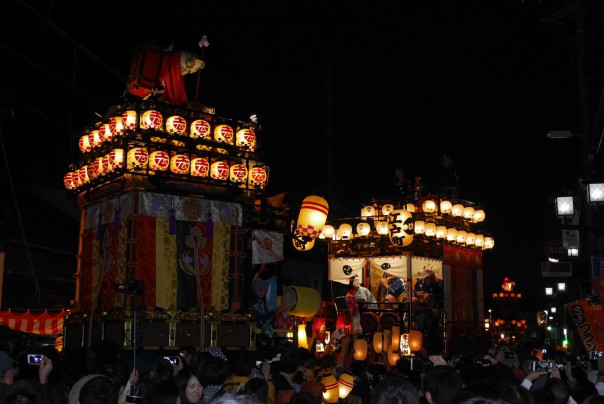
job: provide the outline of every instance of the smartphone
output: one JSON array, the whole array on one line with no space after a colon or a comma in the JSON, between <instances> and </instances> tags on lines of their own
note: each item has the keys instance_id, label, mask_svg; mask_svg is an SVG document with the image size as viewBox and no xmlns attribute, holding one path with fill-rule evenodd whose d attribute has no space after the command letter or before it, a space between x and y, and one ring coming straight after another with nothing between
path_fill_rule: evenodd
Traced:
<instances>
[{"instance_id":1,"label":"smartphone","mask_svg":"<svg viewBox=\"0 0 604 404\"><path fill-rule=\"evenodd\" d=\"M552 363L551 362L543 361L532 361L531 370L536 371L545 371L550 372L552 367Z\"/></svg>"},{"instance_id":2,"label":"smartphone","mask_svg":"<svg viewBox=\"0 0 604 404\"><path fill-rule=\"evenodd\" d=\"M28 354L27 358L28 362L29 363L27 364L40 366L41 362L42 362L43 356L42 354Z\"/></svg>"},{"instance_id":3,"label":"smartphone","mask_svg":"<svg viewBox=\"0 0 604 404\"><path fill-rule=\"evenodd\" d=\"M168 360L172 365L178 365L179 363L179 356L164 356L164 359Z\"/></svg>"}]
</instances>

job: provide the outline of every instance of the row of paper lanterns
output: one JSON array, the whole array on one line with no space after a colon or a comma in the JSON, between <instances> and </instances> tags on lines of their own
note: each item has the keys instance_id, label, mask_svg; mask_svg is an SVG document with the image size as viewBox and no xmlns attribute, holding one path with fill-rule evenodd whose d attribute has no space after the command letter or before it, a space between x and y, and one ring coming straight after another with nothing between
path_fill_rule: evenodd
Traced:
<instances>
[{"instance_id":1,"label":"row of paper lanterns","mask_svg":"<svg viewBox=\"0 0 604 404\"><path fill-rule=\"evenodd\" d=\"M83 166L76 170L66 173L64 177L64 184L67 189L74 190L91 182L98 178L105 176L121 169L126 165L127 170L131 172L144 172L148 169L151 174L155 172L170 172L174 174L187 175L199 178L209 178L221 181L229 181L234 184L243 185L247 184L253 187L262 188L266 185L268 178L267 170L262 166L253 166L250 170L244 163L236 163L230 164L226 161L218 159L214 161L207 157L195 157L190 159L188 155L177 153L171 154L162 150L156 150L149 153L145 147L132 147L124 156L124 149L115 149L106 155L95 159L89 164Z\"/></svg>"},{"instance_id":2,"label":"row of paper lanterns","mask_svg":"<svg viewBox=\"0 0 604 404\"><path fill-rule=\"evenodd\" d=\"M440 206L439 213L450 215L454 217L460 217L468 221L475 223L479 223L485 221L485 212L481 209L476 209L471 206L465 206L460 203L453 204L451 201L446 200L442 200L439 205ZM432 199L427 199L422 202L421 208L424 213L437 213L437 203ZM362 208L361 213L361 218L369 218L380 215L378 211L373 205L369 205ZM381 215L388 216L396 208L391 204L385 204L381 206ZM411 203L407 203L401 208L413 213L417 212L417 207Z\"/></svg>"},{"instance_id":3,"label":"row of paper lanterns","mask_svg":"<svg viewBox=\"0 0 604 404\"><path fill-rule=\"evenodd\" d=\"M166 131L166 134L202 140L212 140L218 143L229 145L234 145L244 150L252 152L256 150L257 141L255 132L249 128L242 128L235 132L231 126L224 124L214 125L213 131L210 122L202 119L194 120L189 126L186 119L177 115L170 116L166 121L164 130L164 120L162 114L156 110L148 110L143 113L138 123L138 113L134 110L127 110L122 115L110 118L108 123L101 124L98 128L80 137L78 144L81 153L87 153L96 148L100 148L105 143L111 142L116 138L124 135L125 131L134 131L138 129L145 130Z\"/></svg>"}]
</instances>

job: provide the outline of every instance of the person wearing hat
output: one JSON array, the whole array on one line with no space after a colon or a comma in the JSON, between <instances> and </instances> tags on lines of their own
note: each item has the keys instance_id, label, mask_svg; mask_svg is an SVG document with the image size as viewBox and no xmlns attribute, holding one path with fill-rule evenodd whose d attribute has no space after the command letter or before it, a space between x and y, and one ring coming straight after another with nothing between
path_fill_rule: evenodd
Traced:
<instances>
[{"instance_id":1,"label":"person wearing hat","mask_svg":"<svg viewBox=\"0 0 604 404\"><path fill-rule=\"evenodd\" d=\"M261 332L257 338L257 343L261 345L271 345L273 338L273 329L275 321L275 311L269 311L266 299L269 288L268 283L263 279L256 276L251 285L254 292L254 297L252 301L251 306L256 318L257 325Z\"/></svg>"}]
</instances>

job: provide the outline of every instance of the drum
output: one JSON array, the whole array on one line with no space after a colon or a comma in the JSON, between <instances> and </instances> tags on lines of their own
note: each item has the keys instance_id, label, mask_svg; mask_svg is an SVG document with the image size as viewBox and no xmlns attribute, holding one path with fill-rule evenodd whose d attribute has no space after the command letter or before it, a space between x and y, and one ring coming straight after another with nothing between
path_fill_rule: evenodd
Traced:
<instances>
[{"instance_id":1,"label":"drum","mask_svg":"<svg viewBox=\"0 0 604 404\"><path fill-rule=\"evenodd\" d=\"M361 326L364 333L373 333L379 330L381 323L381 319L376 313L372 312L364 312L361 317Z\"/></svg>"},{"instance_id":2,"label":"drum","mask_svg":"<svg viewBox=\"0 0 604 404\"><path fill-rule=\"evenodd\" d=\"M321 294L316 290L311 288L298 286L283 286L282 304L290 309L286 313L299 317L311 317L318 313L321 307L321 301L322 303Z\"/></svg>"}]
</instances>

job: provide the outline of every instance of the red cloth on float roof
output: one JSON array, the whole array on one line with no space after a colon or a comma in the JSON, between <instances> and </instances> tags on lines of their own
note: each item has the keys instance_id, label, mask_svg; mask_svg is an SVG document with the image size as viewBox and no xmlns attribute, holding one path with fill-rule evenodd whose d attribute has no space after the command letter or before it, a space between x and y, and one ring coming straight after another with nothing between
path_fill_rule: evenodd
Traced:
<instances>
[{"instance_id":1,"label":"red cloth on float roof","mask_svg":"<svg viewBox=\"0 0 604 404\"><path fill-rule=\"evenodd\" d=\"M160 101L180 106L188 103L188 98L185 91L185 82L181 73L180 62L180 51L174 51L172 52L166 52L164 55L159 77L160 81L165 86L165 90Z\"/></svg>"}]
</instances>

